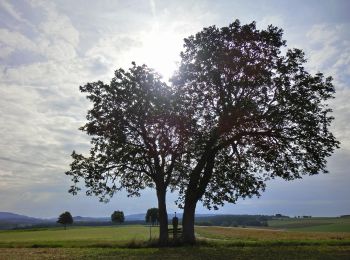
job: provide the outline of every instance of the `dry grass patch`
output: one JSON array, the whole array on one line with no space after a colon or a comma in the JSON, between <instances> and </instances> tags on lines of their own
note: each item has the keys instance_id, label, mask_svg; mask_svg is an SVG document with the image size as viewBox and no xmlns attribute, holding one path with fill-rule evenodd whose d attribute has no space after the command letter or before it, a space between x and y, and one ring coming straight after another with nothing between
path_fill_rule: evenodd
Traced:
<instances>
[{"instance_id":1,"label":"dry grass patch","mask_svg":"<svg viewBox=\"0 0 350 260\"><path fill-rule=\"evenodd\" d=\"M295 232L278 230L260 229L249 228L219 227L196 227L196 232L200 237L214 239L234 240L249 241L294 241L319 241L321 240L326 241L333 240L337 241L341 240L350 241L350 233L332 232L323 233L319 232Z\"/></svg>"}]
</instances>

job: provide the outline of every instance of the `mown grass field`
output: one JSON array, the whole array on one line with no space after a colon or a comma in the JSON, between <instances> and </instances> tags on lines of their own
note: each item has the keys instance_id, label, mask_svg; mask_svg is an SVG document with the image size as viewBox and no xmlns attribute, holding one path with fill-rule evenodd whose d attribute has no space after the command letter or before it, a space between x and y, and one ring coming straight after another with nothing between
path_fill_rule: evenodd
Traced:
<instances>
[{"instance_id":1,"label":"mown grass field","mask_svg":"<svg viewBox=\"0 0 350 260\"><path fill-rule=\"evenodd\" d=\"M196 227L196 232L199 242L197 246L189 246L158 248L147 244L149 237L149 227L136 226L90 227L72 227L66 230L60 228L29 230L0 231L0 259L113 259L198 259L350 259L350 232L308 232L243 228L211 227ZM152 228L153 240L157 238L157 228Z\"/></svg>"},{"instance_id":2,"label":"mown grass field","mask_svg":"<svg viewBox=\"0 0 350 260\"><path fill-rule=\"evenodd\" d=\"M286 219L272 220L268 222L269 227L280 229L283 229L297 231L305 231L328 232L350 232L350 218L329 218L323 217L325 218L318 218L294 219L296 218Z\"/></svg>"},{"instance_id":3,"label":"mown grass field","mask_svg":"<svg viewBox=\"0 0 350 260\"><path fill-rule=\"evenodd\" d=\"M349 259L350 250L346 247L338 246L325 246L321 247L317 246L281 247L234 247L212 246L197 246L193 247L169 248L147 248L133 249L111 248L36 248L0 249L0 259L12 259L16 260L33 259L153 259L181 259L185 260L190 259L246 259L332 259L336 260L341 259Z\"/></svg>"},{"instance_id":4,"label":"mown grass field","mask_svg":"<svg viewBox=\"0 0 350 260\"><path fill-rule=\"evenodd\" d=\"M0 231L0 247L111 247L123 245L134 241L136 242L149 240L149 228L147 227L136 225L131 226L84 227L69 227L66 231L62 228L55 228L31 230L20 230ZM154 226L152 229L152 238L156 239L158 234L158 229Z\"/></svg>"}]
</instances>

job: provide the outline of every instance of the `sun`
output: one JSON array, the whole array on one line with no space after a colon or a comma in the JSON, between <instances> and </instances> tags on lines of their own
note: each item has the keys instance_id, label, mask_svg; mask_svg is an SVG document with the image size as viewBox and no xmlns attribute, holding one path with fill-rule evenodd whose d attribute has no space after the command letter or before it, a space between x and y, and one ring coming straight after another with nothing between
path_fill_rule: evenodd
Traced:
<instances>
[{"instance_id":1,"label":"sun","mask_svg":"<svg viewBox=\"0 0 350 260\"><path fill-rule=\"evenodd\" d=\"M155 26L152 30L143 36L142 41L142 47L138 51L138 56L140 60L148 66L154 69L162 76L165 81L167 82L177 68L177 64L180 59L180 53L182 46L182 37L179 35L171 31L163 31L159 29L159 26Z\"/></svg>"}]
</instances>

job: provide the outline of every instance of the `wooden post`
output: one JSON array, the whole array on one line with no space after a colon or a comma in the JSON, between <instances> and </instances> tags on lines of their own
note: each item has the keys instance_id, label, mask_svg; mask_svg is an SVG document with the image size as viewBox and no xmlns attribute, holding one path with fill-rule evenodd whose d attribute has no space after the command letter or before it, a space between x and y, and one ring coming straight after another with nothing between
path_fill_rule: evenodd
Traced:
<instances>
[{"instance_id":1,"label":"wooden post","mask_svg":"<svg viewBox=\"0 0 350 260\"><path fill-rule=\"evenodd\" d=\"M152 232L151 231L151 223L150 221L149 230L150 237L149 240L151 241Z\"/></svg>"},{"instance_id":2,"label":"wooden post","mask_svg":"<svg viewBox=\"0 0 350 260\"><path fill-rule=\"evenodd\" d=\"M177 239L178 227L178 218L176 217L176 213L175 211L175 216L172 220L173 228L173 239L175 240Z\"/></svg>"}]
</instances>

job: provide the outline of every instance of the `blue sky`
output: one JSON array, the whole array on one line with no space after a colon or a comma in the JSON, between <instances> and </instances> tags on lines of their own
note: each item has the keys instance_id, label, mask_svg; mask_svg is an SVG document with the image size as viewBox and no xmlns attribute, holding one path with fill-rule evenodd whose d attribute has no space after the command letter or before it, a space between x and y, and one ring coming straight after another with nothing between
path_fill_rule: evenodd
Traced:
<instances>
[{"instance_id":1,"label":"blue sky","mask_svg":"<svg viewBox=\"0 0 350 260\"><path fill-rule=\"evenodd\" d=\"M79 91L79 86L91 81L102 80L108 82L113 75L114 70L120 67L127 68L135 61L155 68L167 79L176 67L183 39L209 25L225 26L239 18L243 24L255 20L260 29L272 24L283 28L288 47L304 49L308 60L307 69L314 74L319 71L333 77L337 92L335 99L331 101L335 118L332 130L342 145L328 161L329 174L309 177L292 182L277 180L269 182L261 198L241 200L236 205L225 205L217 213L244 214L274 214L328 216L350 214L350 176L349 172L350 146L350 15L350 1L246 1L156 1L109 1L75 0L41 1L37 0L17 1L0 0L0 198L0 211L10 211L40 217L54 217L67 209L74 215L97 216L107 216L117 209L123 210L126 214L141 213L156 205L155 190L146 190L141 198L128 198L124 192L119 193L107 204L99 203L97 198L87 197L83 194L74 197L67 193L71 181L63 173L68 170L72 149L85 153L89 147L89 138L77 129L84 124L86 112L90 105ZM173 203L176 195L168 195L168 212L178 211ZM207 213L200 205L196 212Z\"/></svg>"}]
</instances>

